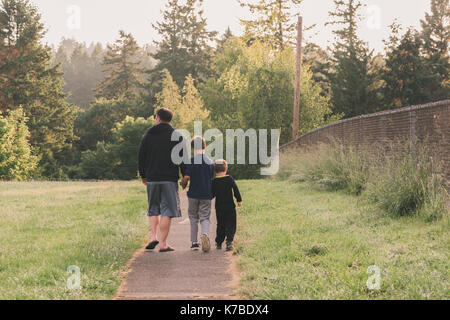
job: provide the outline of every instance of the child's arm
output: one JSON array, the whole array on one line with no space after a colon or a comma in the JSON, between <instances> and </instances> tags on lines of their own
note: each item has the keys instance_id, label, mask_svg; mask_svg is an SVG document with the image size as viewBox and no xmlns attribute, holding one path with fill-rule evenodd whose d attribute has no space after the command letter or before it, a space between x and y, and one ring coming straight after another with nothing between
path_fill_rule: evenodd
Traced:
<instances>
[{"instance_id":1,"label":"child's arm","mask_svg":"<svg viewBox=\"0 0 450 320\"><path fill-rule=\"evenodd\" d=\"M233 192L237 202L238 206L241 207L242 205L242 198L238 187L233 178L232 180L232 184Z\"/></svg>"}]
</instances>

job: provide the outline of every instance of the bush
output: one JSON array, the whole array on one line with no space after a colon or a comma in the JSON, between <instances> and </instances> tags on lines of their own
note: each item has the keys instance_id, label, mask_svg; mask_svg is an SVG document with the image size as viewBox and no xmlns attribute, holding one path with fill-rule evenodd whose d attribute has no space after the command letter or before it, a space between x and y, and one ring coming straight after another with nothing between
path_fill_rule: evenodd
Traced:
<instances>
[{"instance_id":1,"label":"bush","mask_svg":"<svg viewBox=\"0 0 450 320\"><path fill-rule=\"evenodd\" d=\"M32 154L32 149L28 141L29 131L26 123L28 120L20 107L19 109L9 112L9 114L4 117L0 111L0 179L5 180L24 180L31 178L37 167L38 157Z\"/></svg>"},{"instance_id":2,"label":"bush","mask_svg":"<svg viewBox=\"0 0 450 320\"><path fill-rule=\"evenodd\" d=\"M364 196L377 207L393 216L408 216L419 214L425 216L427 220L435 220L441 218L443 214L447 211L446 204L448 196L444 186L445 184L443 177L438 173L441 172L441 163L424 144L416 144L412 147L409 143L403 144L399 143L392 146L389 154L382 166L373 168L374 172L373 177L368 184Z\"/></svg>"},{"instance_id":3,"label":"bush","mask_svg":"<svg viewBox=\"0 0 450 320\"><path fill-rule=\"evenodd\" d=\"M111 133L112 139L111 143L101 142L97 143L97 148L93 151L89 150L82 153L82 157L79 170L77 174L77 178L88 179L129 180L137 178L137 167L138 149L142 138L147 129L154 125L154 121L151 119L146 120L142 118L135 119L131 117L126 117L124 121L117 123Z\"/></svg>"},{"instance_id":4,"label":"bush","mask_svg":"<svg viewBox=\"0 0 450 320\"><path fill-rule=\"evenodd\" d=\"M290 153L287 157L282 156L279 176L289 176L289 180L306 181L316 185L324 186L330 189L337 190L345 190L349 193L359 195L365 187L370 175L370 168L373 162L376 158L374 153L370 154L362 151L359 151L353 147L347 147L334 141L331 145L322 144L312 151L302 153L298 150Z\"/></svg>"},{"instance_id":5,"label":"bush","mask_svg":"<svg viewBox=\"0 0 450 320\"><path fill-rule=\"evenodd\" d=\"M352 194L363 195L363 198L388 214L397 217L401 216L422 215L429 221L439 219L448 212L447 203L448 195L445 188L445 181L441 173L441 164L438 157L434 155L425 144L417 143L413 145L402 142L392 143L383 147L375 145L360 150L334 142L328 145L323 144L311 151L302 153L299 149L281 153L281 166L277 178L284 180L299 181L306 181L316 186L323 186L335 190L344 190Z\"/></svg>"}]
</instances>

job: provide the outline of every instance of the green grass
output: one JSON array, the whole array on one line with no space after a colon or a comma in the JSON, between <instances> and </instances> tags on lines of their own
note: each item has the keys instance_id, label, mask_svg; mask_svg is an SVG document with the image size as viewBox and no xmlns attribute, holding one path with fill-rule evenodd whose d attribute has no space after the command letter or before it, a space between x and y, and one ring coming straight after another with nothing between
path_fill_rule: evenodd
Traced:
<instances>
[{"instance_id":1,"label":"green grass","mask_svg":"<svg viewBox=\"0 0 450 320\"><path fill-rule=\"evenodd\" d=\"M345 193L313 189L308 184L271 180L256 181L239 181L244 198L244 206L239 210L238 231L236 246L237 262L241 272L241 293L244 297L254 299L450 299L449 275L450 265L450 255L449 218L445 217L439 221L430 222L414 217L395 218L358 204L358 198ZM371 275L367 272L370 265L376 265L381 271L381 289L373 291L368 289L366 283Z\"/></svg>"},{"instance_id":2,"label":"green grass","mask_svg":"<svg viewBox=\"0 0 450 320\"><path fill-rule=\"evenodd\" d=\"M137 182L55 182L11 183L0 183L0 299L108 299L114 296L123 278L121 274L126 263L137 249L141 247L146 233L147 225L145 216L146 200L145 189ZM72 275L67 272L67 268L73 265L80 267L82 290L70 290L66 288L67 279Z\"/></svg>"}]
</instances>

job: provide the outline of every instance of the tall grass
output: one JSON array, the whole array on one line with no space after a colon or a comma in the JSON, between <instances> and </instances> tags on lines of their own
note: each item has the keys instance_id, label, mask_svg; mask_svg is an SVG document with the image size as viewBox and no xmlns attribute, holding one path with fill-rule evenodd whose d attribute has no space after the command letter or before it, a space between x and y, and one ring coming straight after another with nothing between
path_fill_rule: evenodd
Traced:
<instances>
[{"instance_id":1,"label":"tall grass","mask_svg":"<svg viewBox=\"0 0 450 320\"><path fill-rule=\"evenodd\" d=\"M331 144L323 144L312 150L307 151L293 150L283 153L281 157L281 167L278 177L284 180L299 181L305 181L313 185L335 190L344 190L350 194L359 195L392 216L405 216L419 214L425 216L427 220L433 220L441 218L448 210L446 203L448 198L443 177L439 172L441 172L441 163L426 145L422 143L411 143L399 142L358 148L351 146L346 146L334 140Z\"/></svg>"}]
</instances>

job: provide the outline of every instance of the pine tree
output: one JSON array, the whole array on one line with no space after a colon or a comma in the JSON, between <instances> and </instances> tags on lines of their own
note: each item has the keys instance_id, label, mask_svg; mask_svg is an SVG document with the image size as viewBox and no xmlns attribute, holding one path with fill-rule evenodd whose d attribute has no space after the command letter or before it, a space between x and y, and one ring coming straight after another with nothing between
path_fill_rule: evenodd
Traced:
<instances>
[{"instance_id":1,"label":"pine tree","mask_svg":"<svg viewBox=\"0 0 450 320\"><path fill-rule=\"evenodd\" d=\"M384 103L390 107L402 107L426 102L428 96L426 92L427 81L426 68L423 57L421 55L421 42L420 35L415 29L409 28L402 37L401 34L401 28L396 22L390 26L391 30L391 34L389 41L385 41L386 47L386 54L385 65L381 73L381 77L384 83L383 87Z\"/></svg>"},{"instance_id":2,"label":"pine tree","mask_svg":"<svg viewBox=\"0 0 450 320\"><path fill-rule=\"evenodd\" d=\"M277 49L283 49L288 43L293 43L296 35L297 26L297 22L294 18L293 11L298 11L299 6L303 0L259 0L248 3L241 0L239 0L240 6L249 8L249 9L252 14L258 17L254 20L241 20L241 22L245 27L246 38L249 40L256 38L268 44L270 44Z\"/></svg>"},{"instance_id":3,"label":"pine tree","mask_svg":"<svg viewBox=\"0 0 450 320\"><path fill-rule=\"evenodd\" d=\"M158 47L158 51L151 56L158 61L156 68L149 71L151 78L153 88L159 89L159 83L164 75L164 70L168 70L179 87L182 86L187 75L190 74L196 79L201 81L205 80L212 75L212 61L213 49L210 45L210 42L214 41L217 32L207 30L207 22L203 15L203 11L197 8L203 4L203 0L186 0L184 4L179 0L169 0L163 13L163 20L152 25L162 38L160 42L154 42Z\"/></svg>"},{"instance_id":4,"label":"pine tree","mask_svg":"<svg viewBox=\"0 0 450 320\"><path fill-rule=\"evenodd\" d=\"M120 33L120 38L113 44L107 46L107 51L103 61L104 70L107 74L106 78L100 83L96 91L98 97L102 97L110 99L119 97L123 95L129 98L135 98L143 86L142 77L144 71L140 66L141 62L137 59L140 49L136 41L132 35L121 30Z\"/></svg>"},{"instance_id":5,"label":"pine tree","mask_svg":"<svg viewBox=\"0 0 450 320\"><path fill-rule=\"evenodd\" d=\"M343 113L346 118L352 117L377 111L379 107L379 103L376 93L376 74L373 69L373 51L369 51L367 44L360 40L357 35L358 22L362 21L359 11L363 6L359 0L334 0L336 8L335 11L329 13L331 17L336 19L326 24L341 26L341 28L333 31L336 37L336 41L333 50L333 61L331 67L332 73L330 73L331 87L331 101L334 107L334 113Z\"/></svg>"},{"instance_id":6,"label":"pine tree","mask_svg":"<svg viewBox=\"0 0 450 320\"><path fill-rule=\"evenodd\" d=\"M51 66L52 59L50 47L42 45L41 41L45 34L44 26L41 22L41 17L36 8L26 0L2 0L0 6L0 56L2 57L0 65L0 77L2 84L0 88L0 110L14 109L21 105L28 120L31 136L31 144L38 149L41 156L40 166L44 175L51 176L59 176L63 173L60 169L61 165L66 162L74 139L73 130L73 123L76 111L73 107L65 102L66 95L63 89L63 80L59 65Z\"/></svg>"},{"instance_id":7,"label":"pine tree","mask_svg":"<svg viewBox=\"0 0 450 320\"><path fill-rule=\"evenodd\" d=\"M426 13L425 19L420 22L423 30L422 34L424 61L426 68L426 88L428 95L428 100L436 101L443 99L448 99L450 95L450 84L449 73L450 65L448 49L450 34L450 28L449 24L450 18L450 0L431 0L431 14Z\"/></svg>"}]
</instances>

